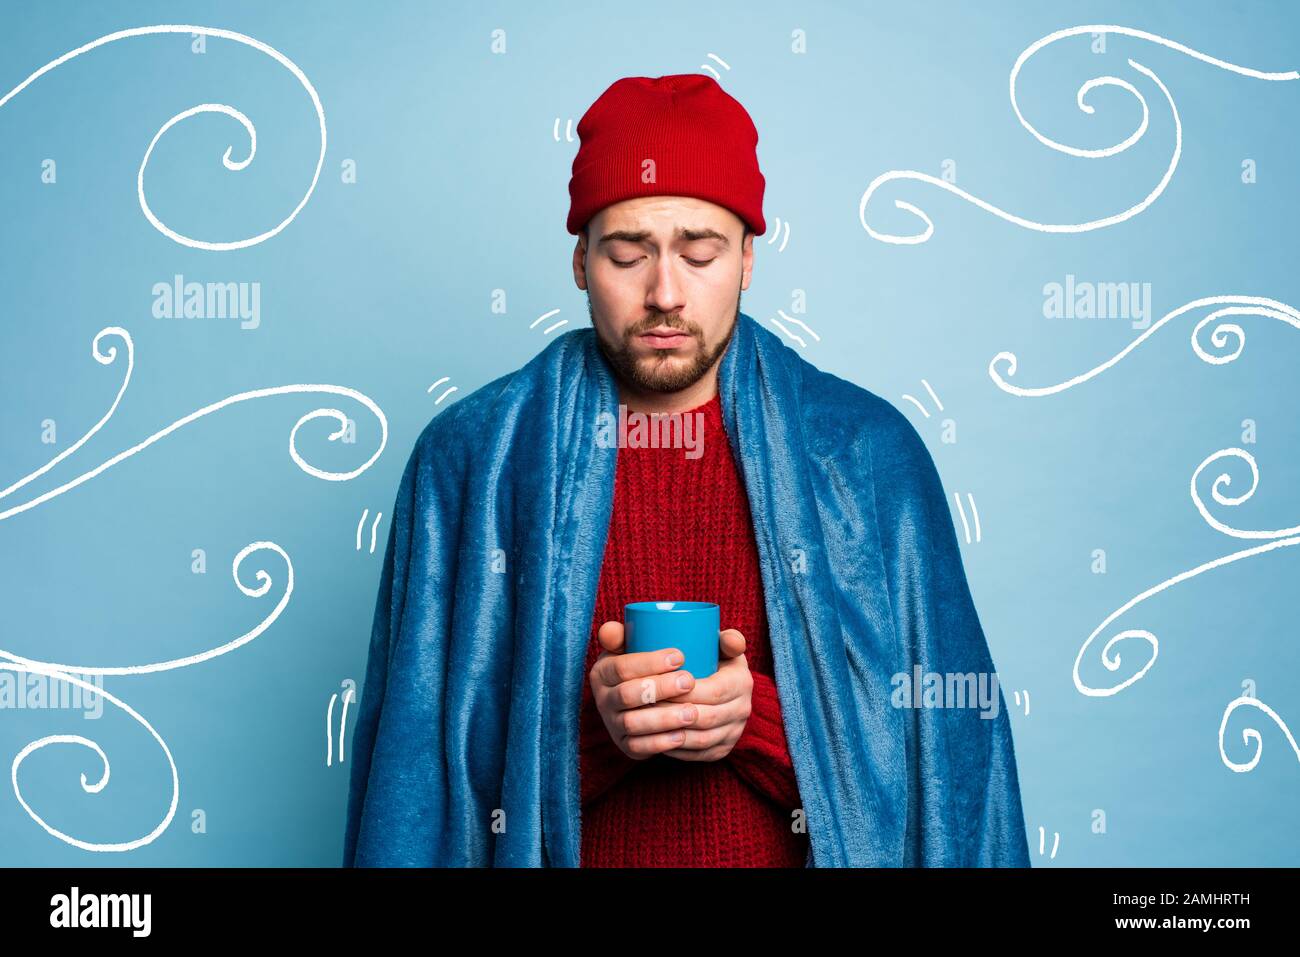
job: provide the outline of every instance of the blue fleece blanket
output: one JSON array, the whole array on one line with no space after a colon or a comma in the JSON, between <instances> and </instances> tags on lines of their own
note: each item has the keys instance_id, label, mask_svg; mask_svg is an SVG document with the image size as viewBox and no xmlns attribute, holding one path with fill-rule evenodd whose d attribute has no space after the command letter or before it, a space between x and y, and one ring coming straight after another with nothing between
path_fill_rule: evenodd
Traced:
<instances>
[{"instance_id":1,"label":"blue fleece blanket","mask_svg":"<svg viewBox=\"0 0 1300 957\"><path fill-rule=\"evenodd\" d=\"M578 720L586 652L613 497L617 450L594 433L619 412L616 380L589 327L567 332L522 367L473 392L435 417L422 432L402 476L392 516L353 741L344 866L580 866ZM808 830L811 866L1029 866L1010 721L966 580L948 504L932 459L912 424L887 400L814 366L743 312L718 370L722 416L749 498L759 553L778 695ZM991 708L935 696L932 676L992 682Z\"/></svg>"}]
</instances>

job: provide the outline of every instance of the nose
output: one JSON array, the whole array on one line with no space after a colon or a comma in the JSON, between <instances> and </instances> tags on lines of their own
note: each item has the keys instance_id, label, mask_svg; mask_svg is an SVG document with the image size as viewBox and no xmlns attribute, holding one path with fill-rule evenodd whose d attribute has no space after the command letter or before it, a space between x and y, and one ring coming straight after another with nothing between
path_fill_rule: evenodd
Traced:
<instances>
[{"instance_id":1,"label":"nose","mask_svg":"<svg viewBox=\"0 0 1300 957\"><path fill-rule=\"evenodd\" d=\"M645 307L649 310L668 315L680 312L685 307L683 286L677 274L677 256L665 256L658 259L654 270L650 273L649 286L646 292Z\"/></svg>"}]
</instances>

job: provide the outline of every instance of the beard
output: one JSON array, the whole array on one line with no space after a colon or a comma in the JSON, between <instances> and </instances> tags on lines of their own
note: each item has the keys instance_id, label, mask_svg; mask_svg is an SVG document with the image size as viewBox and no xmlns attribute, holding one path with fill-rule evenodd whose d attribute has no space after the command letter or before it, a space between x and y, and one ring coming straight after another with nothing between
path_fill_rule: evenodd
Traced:
<instances>
[{"instance_id":1,"label":"beard","mask_svg":"<svg viewBox=\"0 0 1300 957\"><path fill-rule=\"evenodd\" d=\"M639 390L660 393L673 393L690 387L703 378L723 354L732 339L740 313L740 292L732 322L719 343L711 349L706 349L699 328L692 323L685 323L679 314L651 316L627 329L616 346L606 342L595 322L589 291L587 295L588 308L599 348L619 377ZM658 351L650 356L638 356L634 351L634 344L638 336L660 325L680 330L694 339L693 352L683 364L679 349Z\"/></svg>"}]
</instances>

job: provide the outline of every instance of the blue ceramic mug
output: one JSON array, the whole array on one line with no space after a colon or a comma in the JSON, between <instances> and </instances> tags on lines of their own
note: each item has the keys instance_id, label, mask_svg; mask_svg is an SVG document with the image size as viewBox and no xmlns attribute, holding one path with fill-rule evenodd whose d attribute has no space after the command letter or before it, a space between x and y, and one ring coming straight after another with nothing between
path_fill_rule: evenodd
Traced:
<instances>
[{"instance_id":1,"label":"blue ceramic mug","mask_svg":"<svg viewBox=\"0 0 1300 957\"><path fill-rule=\"evenodd\" d=\"M648 601L625 604L625 652L632 653L677 648L684 654L684 663L679 667L698 679L709 677L717 671L720 636L720 609L717 603L694 601Z\"/></svg>"}]
</instances>

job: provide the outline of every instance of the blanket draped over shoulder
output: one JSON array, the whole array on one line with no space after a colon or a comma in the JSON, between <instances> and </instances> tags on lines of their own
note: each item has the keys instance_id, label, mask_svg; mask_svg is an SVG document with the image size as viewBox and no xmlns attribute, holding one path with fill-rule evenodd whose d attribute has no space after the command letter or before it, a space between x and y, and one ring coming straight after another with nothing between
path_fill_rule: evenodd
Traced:
<instances>
[{"instance_id":1,"label":"blanket draped over shoulder","mask_svg":"<svg viewBox=\"0 0 1300 957\"><path fill-rule=\"evenodd\" d=\"M352 745L344 866L580 866L578 723L584 667L613 497L617 446L600 438L618 418L618 384L589 327L564 333L522 367L487 384L441 412L423 429L402 475L391 520ZM1028 852L1009 717L965 575L951 514L934 462L909 419L878 395L815 367L747 314L741 313L718 373L723 423L748 494L758 550L778 696L810 841L809 866L1028 866ZM968 700L927 708L905 687L931 673L968 692ZM994 704L981 709L975 688L992 686Z\"/></svg>"}]
</instances>

